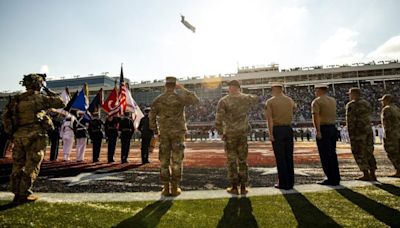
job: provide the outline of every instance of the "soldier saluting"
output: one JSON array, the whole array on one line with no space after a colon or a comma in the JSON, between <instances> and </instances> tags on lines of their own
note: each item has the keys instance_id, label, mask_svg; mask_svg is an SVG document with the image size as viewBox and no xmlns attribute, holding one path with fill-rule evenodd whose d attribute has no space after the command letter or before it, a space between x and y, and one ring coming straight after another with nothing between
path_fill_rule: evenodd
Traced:
<instances>
[{"instance_id":1,"label":"soldier saluting","mask_svg":"<svg viewBox=\"0 0 400 228\"><path fill-rule=\"evenodd\" d=\"M41 163L43 159L47 142L46 131L54 128L50 118L46 113L46 110L52 108L63 108L64 104L60 97L57 96L46 88L44 88L49 96L41 95L40 91L45 81L46 74L31 74L23 76L22 85L26 87L26 92L14 96L6 108L3 118L3 122L6 132L12 136L12 140L14 144L13 155L13 166L11 176L11 189L15 196L13 200L14 203L20 203L33 202L39 198L33 194L32 189L33 184L39 173Z\"/></svg>"},{"instance_id":2,"label":"soldier saluting","mask_svg":"<svg viewBox=\"0 0 400 228\"><path fill-rule=\"evenodd\" d=\"M196 104L199 102L199 98L192 92L186 89L181 85L176 83L176 77L166 77L165 92L157 97L153 102L149 116L149 128L157 134L157 117L159 117L158 125L159 129L160 146L159 146L160 172L161 180L164 186L161 194L165 196L171 195L176 196L181 193L180 185L182 173L182 163L184 156L184 142L186 129L186 123L184 110L185 106ZM174 89L179 89L183 92L178 94Z\"/></svg>"},{"instance_id":3,"label":"soldier saluting","mask_svg":"<svg viewBox=\"0 0 400 228\"><path fill-rule=\"evenodd\" d=\"M247 136L251 130L249 125L247 113L253 105L257 104L258 100L258 96L241 93L240 88L240 84L238 80L233 80L228 83L229 89L229 94L219 100L217 107L217 110L215 124L218 133L225 142L225 151L227 155L228 176L231 183L231 187L227 189L227 192L236 195L238 194L238 186L240 183L240 194L247 194L248 190L245 188L248 181L248 170L247 161L248 151Z\"/></svg>"}]
</instances>

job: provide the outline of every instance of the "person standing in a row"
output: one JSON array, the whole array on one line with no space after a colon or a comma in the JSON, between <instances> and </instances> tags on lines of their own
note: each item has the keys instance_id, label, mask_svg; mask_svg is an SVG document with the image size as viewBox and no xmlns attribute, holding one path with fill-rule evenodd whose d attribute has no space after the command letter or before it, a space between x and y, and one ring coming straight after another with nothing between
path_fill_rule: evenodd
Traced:
<instances>
[{"instance_id":1,"label":"person standing in a row","mask_svg":"<svg viewBox=\"0 0 400 228\"><path fill-rule=\"evenodd\" d=\"M7 133L5 132L4 127L2 123L2 121L0 121L0 158L2 158L6 157L6 154L9 143L9 137ZM2 116L2 112L0 112L0 116Z\"/></svg>"},{"instance_id":2,"label":"person standing in a row","mask_svg":"<svg viewBox=\"0 0 400 228\"><path fill-rule=\"evenodd\" d=\"M185 106L192 105L199 103L199 99L195 94L186 89L181 85L176 83L176 77L166 77L165 92L158 96L153 102L149 116L149 128L157 134L159 132L160 142L159 148L160 172L161 180L164 186L161 193L164 197L170 195L175 196L179 195L181 192L180 184L182 176L182 163L184 156L184 151L185 147L184 143L185 137L185 132L187 131L185 113ZM180 89L183 93L177 93L174 89ZM157 117L159 117L159 131L157 127Z\"/></svg>"},{"instance_id":3,"label":"person standing in a row","mask_svg":"<svg viewBox=\"0 0 400 228\"><path fill-rule=\"evenodd\" d=\"M105 126L104 124L105 130L105 134L108 144L108 151L107 155L108 159L108 163L112 163L116 161L114 161L114 157L116 146L116 144L118 136L118 127L119 123L117 118L113 116L108 116L105 122Z\"/></svg>"},{"instance_id":4,"label":"person standing in a row","mask_svg":"<svg viewBox=\"0 0 400 228\"><path fill-rule=\"evenodd\" d=\"M391 161L396 171L393 175L390 175L390 177L395 177L400 178L400 109L395 105L393 96L389 94L386 94L378 100L381 101L382 105L381 117L381 121L383 125L384 133L383 144L384 142L384 148L390 161Z\"/></svg>"},{"instance_id":5,"label":"person standing in a row","mask_svg":"<svg viewBox=\"0 0 400 228\"><path fill-rule=\"evenodd\" d=\"M373 136L373 132L370 123L371 122L370 117L372 113L372 109L370 105L366 100L361 98L361 90L358 88L351 88L349 91L350 102L346 106L346 124L348 129L350 140L351 146L351 150L353 154L355 160L358 166L363 173L362 177L357 178L357 180L368 181L376 181L375 171L377 170L375 158L373 154L374 149Z\"/></svg>"},{"instance_id":6,"label":"person standing in a row","mask_svg":"<svg viewBox=\"0 0 400 228\"><path fill-rule=\"evenodd\" d=\"M63 142L63 161L69 161L70 159L70 154L73 146L74 138L74 123L76 120L74 116L70 114L68 114L63 122L61 126L60 132L60 136Z\"/></svg>"},{"instance_id":7,"label":"person standing in a row","mask_svg":"<svg viewBox=\"0 0 400 228\"><path fill-rule=\"evenodd\" d=\"M316 139L318 150L320 157L322 165L323 170L327 178L317 183L323 185L339 185L340 181L340 176L336 151L337 130L336 129L336 100L328 95L328 85L315 85L315 94L317 98L313 100L311 106L313 123L316 131Z\"/></svg>"},{"instance_id":8,"label":"person standing in a row","mask_svg":"<svg viewBox=\"0 0 400 228\"><path fill-rule=\"evenodd\" d=\"M60 130L62 122L62 120L60 116L61 115L56 112L50 111L49 114L52 120L54 128L50 130L47 132L50 140L50 161L54 161L57 160L59 149L60 134Z\"/></svg>"},{"instance_id":9,"label":"person standing in a row","mask_svg":"<svg viewBox=\"0 0 400 228\"><path fill-rule=\"evenodd\" d=\"M269 131L270 138L273 148L277 166L279 183L274 185L276 188L288 190L293 188L294 184L294 175L293 152L294 145L293 138L293 131L291 125L296 105L292 99L284 94L282 88L282 84L274 84L272 87L272 96L274 96L267 101L265 107L265 114Z\"/></svg>"},{"instance_id":10,"label":"person standing in a row","mask_svg":"<svg viewBox=\"0 0 400 228\"><path fill-rule=\"evenodd\" d=\"M235 195L239 194L238 185L240 185L240 194L245 195L248 191L246 186L248 182L248 166L247 164L248 148L247 136L251 130L248 119L248 113L252 106L256 105L258 101L258 96L241 93L240 88L240 84L238 80L233 80L228 83L229 88L228 89L229 94L219 100L217 108L215 123L216 128L223 141L225 141L225 152L227 156L227 162L228 176L231 186L232 187L227 188L227 192Z\"/></svg>"},{"instance_id":11,"label":"person standing in a row","mask_svg":"<svg viewBox=\"0 0 400 228\"><path fill-rule=\"evenodd\" d=\"M89 123L88 132L89 130L89 135L93 145L93 162L99 162L99 158L101 149L102 140L104 136L103 133L103 128L104 124L102 120L99 117L99 112L93 112L91 121Z\"/></svg>"},{"instance_id":12,"label":"person standing in a row","mask_svg":"<svg viewBox=\"0 0 400 228\"><path fill-rule=\"evenodd\" d=\"M119 127L121 143L121 163L128 163L128 159L129 155L131 139L135 129L134 127L134 123L131 117L131 113L129 112L125 112L123 116L120 118L119 123Z\"/></svg>"},{"instance_id":13,"label":"person standing in a row","mask_svg":"<svg viewBox=\"0 0 400 228\"><path fill-rule=\"evenodd\" d=\"M77 160L78 162L82 162L84 161L86 146L88 133L87 130L86 121L84 118L84 113L81 111L77 111L78 120L74 122L74 129L76 141L76 146Z\"/></svg>"},{"instance_id":14,"label":"person standing in a row","mask_svg":"<svg viewBox=\"0 0 400 228\"><path fill-rule=\"evenodd\" d=\"M143 118L140 121L138 129L141 133L141 152L142 164L149 163L149 155L150 143L153 137L153 131L149 129L149 113L151 109L149 108L145 108L144 110L145 114Z\"/></svg>"}]
</instances>

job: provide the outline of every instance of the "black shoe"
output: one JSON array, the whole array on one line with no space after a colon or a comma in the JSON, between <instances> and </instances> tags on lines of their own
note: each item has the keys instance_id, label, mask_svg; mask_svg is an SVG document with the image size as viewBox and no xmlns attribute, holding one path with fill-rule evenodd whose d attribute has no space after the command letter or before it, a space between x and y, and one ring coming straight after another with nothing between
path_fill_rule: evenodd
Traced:
<instances>
[{"instance_id":1,"label":"black shoe","mask_svg":"<svg viewBox=\"0 0 400 228\"><path fill-rule=\"evenodd\" d=\"M289 190L293 189L289 187L285 187L278 185L280 184L275 184L274 187L278 189Z\"/></svg>"},{"instance_id":2,"label":"black shoe","mask_svg":"<svg viewBox=\"0 0 400 228\"><path fill-rule=\"evenodd\" d=\"M321 181L316 182L318 183L316 184L324 185L335 186L339 185L339 182L329 181L331 180L325 179Z\"/></svg>"},{"instance_id":3,"label":"black shoe","mask_svg":"<svg viewBox=\"0 0 400 228\"><path fill-rule=\"evenodd\" d=\"M109 163L114 163L116 161L112 160L110 161L107 162Z\"/></svg>"},{"instance_id":4,"label":"black shoe","mask_svg":"<svg viewBox=\"0 0 400 228\"><path fill-rule=\"evenodd\" d=\"M122 160L124 161L121 161L121 165L122 164L130 163L126 160Z\"/></svg>"}]
</instances>

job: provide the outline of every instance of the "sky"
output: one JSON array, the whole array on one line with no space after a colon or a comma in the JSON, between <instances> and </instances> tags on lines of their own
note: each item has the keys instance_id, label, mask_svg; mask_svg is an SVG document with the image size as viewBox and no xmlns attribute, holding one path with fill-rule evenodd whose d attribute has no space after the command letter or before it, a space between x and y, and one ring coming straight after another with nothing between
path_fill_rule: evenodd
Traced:
<instances>
[{"instance_id":1,"label":"sky","mask_svg":"<svg viewBox=\"0 0 400 228\"><path fill-rule=\"evenodd\" d=\"M189 0L149 0L145 1L133 0L70 0L66 1L48 0L0 0L0 91L13 91L22 89L19 83L25 73L46 72L49 78L56 79L78 75L83 76L107 72L114 77L119 75L121 63L124 67L124 75L132 81L142 81L160 79L170 76L185 77L236 73L238 67L278 63L282 68L375 61L393 59L400 59L400 13L400 1L394 0L206 0L199 1ZM195 34L180 23L180 14L185 15L187 21L197 28Z\"/></svg>"}]
</instances>

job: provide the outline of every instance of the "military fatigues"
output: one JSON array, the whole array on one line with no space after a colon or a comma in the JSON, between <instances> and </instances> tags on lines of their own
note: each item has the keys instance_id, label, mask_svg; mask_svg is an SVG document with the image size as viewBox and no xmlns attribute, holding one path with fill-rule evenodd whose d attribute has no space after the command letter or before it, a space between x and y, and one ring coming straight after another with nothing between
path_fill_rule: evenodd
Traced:
<instances>
[{"instance_id":1,"label":"military fatigues","mask_svg":"<svg viewBox=\"0 0 400 228\"><path fill-rule=\"evenodd\" d=\"M346 106L346 124L348 128L350 139L352 153L353 153L355 160L361 171L376 170L376 161L373 154L374 149L373 140L373 132L370 123L370 116L372 113L372 109L370 105L366 100L362 99L357 99L349 102Z\"/></svg>"},{"instance_id":2,"label":"military fatigues","mask_svg":"<svg viewBox=\"0 0 400 228\"><path fill-rule=\"evenodd\" d=\"M247 161L248 151L247 136L250 131L250 125L249 125L247 113L253 105L257 104L258 100L258 97L253 95L240 93L236 94L230 94L220 99L217 106L216 121L215 125L219 135L225 134L225 151L227 158L228 178L233 185L241 184L245 185L248 181L248 170Z\"/></svg>"},{"instance_id":3,"label":"military fatigues","mask_svg":"<svg viewBox=\"0 0 400 228\"><path fill-rule=\"evenodd\" d=\"M153 131L149 129L149 118L147 113L140 121L139 127L138 128L141 133L141 151L142 163L148 163L149 161L149 151L150 143L153 137Z\"/></svg>"},{"instance_id":4,"label":"military fatigues","mask_svg":"<svg viewBox=\"0 0 400 228\"><path fill-rule=\"evenodd\" d=\"M387 152L388 157L397 171L400 172L400 110L395 104L391 104L386 106L382 109L381 118L383 126L384 132L384 139L383 139L385 151Z\"/></svg>"},{"instance_id":5,"label":"military fatigues","mask_svg":"<svg viewBox=\"0 0 400 228\"><path fill-rule=\"evenodd\" d=\"M108 162L114 162L114 157L117 139L118 137L118 119L114 117L113 116L111 120L110 121L108 117L106 121L105 122L105 134L107 139L108 145Z\"/></svg>"},{"instance_id":6,"label":"military fatigues","mask_svg":"<svg viewBox=\"0 0 400 228\"><path fill-rule=\"evenodd\" d=\"M9 142L9 136L4 130L3 124L1 122L3 121L0 121L0 158L4 158L6 155L7 149Z\"/></svg>"},{"instance_id":7,"label":"military fatigues","mask_svg":"<svg viewBox=\"0 0 400 228\"><path fill-rule=\"evenodd\" d=\"M184 142L186 129L186 121L184 111L184 106L196 104L199 102L198 97L193 93L183 88L183 92L179 94L173 91L168 90L156 98L153 102L149 116L149 128L157 133L157 123L156 118L159 117L158 123L158 127L160 142L159 148L160 170L161 181L165 184L170 182L174 184L180 184L182 173L182 163L184 156L184 149L185 147Z\"/></svg>"},{"instance_id":8,"label":"military fatigues","mask_svg":"<svg viewBox=\"0 0 400 228\"><path fill-rule=\"evenodd\" d=\"M41 95L37 92L29 91L12 97L12 102L15 102L12 110L7 110L13 112L13 123L15 131L13 134L14 149L13 147L13 165L11 177L11 188L13 193L17 196L26 197L32 194L32 186L39 173L41 163L44 156L46 145L46 132L52 124L49 116L44 115L44 110L51 108L62 108L65 106L59 97L50 97ZM3 116L3 120L8 117Z\"/></svg>"},{"instance_id":9,"label":"military fatigues","mask_svg":"<svg viewBox=\"0 0 400 228\"><path fill-rule=\"evenodd\" d=\"M102 140L104 136L103 135L103 128L104 124L103 124L102 120L98 119L99 118L95 118L90 121L88 129L90 138L92 142L93 146L93 162L98 162L99 160L100 153L101 149Z\"/></svg>"},{"instance_id":10,"label":"military fatigues","mask_svg":"<svg viewBox=\"0 0 400 228\"><path fill-rule=\"evenodd\" d=\"M271 117L273 122L273 130L272 132L275 140L272 143L277 165L278 173L279 185L278 183L279 188L288 189L292 189L294 184L294 176L293 153L294 144L293 139L293 131L291 125L293 117L293 113L295 108L295 104L293 100L289 97L283 94L274 96L267 101L265 107L266 112L267 116Z\"/></svg>"},{"instance_id":11,"label":"military fatigues","mask_svg":"<svg viewBox=\"0 0 400 228\"><path fill-rule=\"evenodd\" d=\"M316 139L323 170L330 184L337 185L340 181L340 176L336 151L337 130L335 125L336 121L336 100L333 98L326 95L323 95L313 100L311 107L313 115L318 115L320 119L320 129L322 138Z\"/></svg>"},{"instance_id":12,"label":"military fatigues","mask_svg":"<svg viewBox=\"0 0 400 228\"><path fill-rule=\"evenodd\" d=\"M119 123L119 131L121 132L120 136L121 142L121 162L123 163L127 163L128 161L129 153L130 149L130 145L133 133L134 133L134 123L132 119L128 117L124 116L120 118Z\"/></svg>"}]
</instances>

